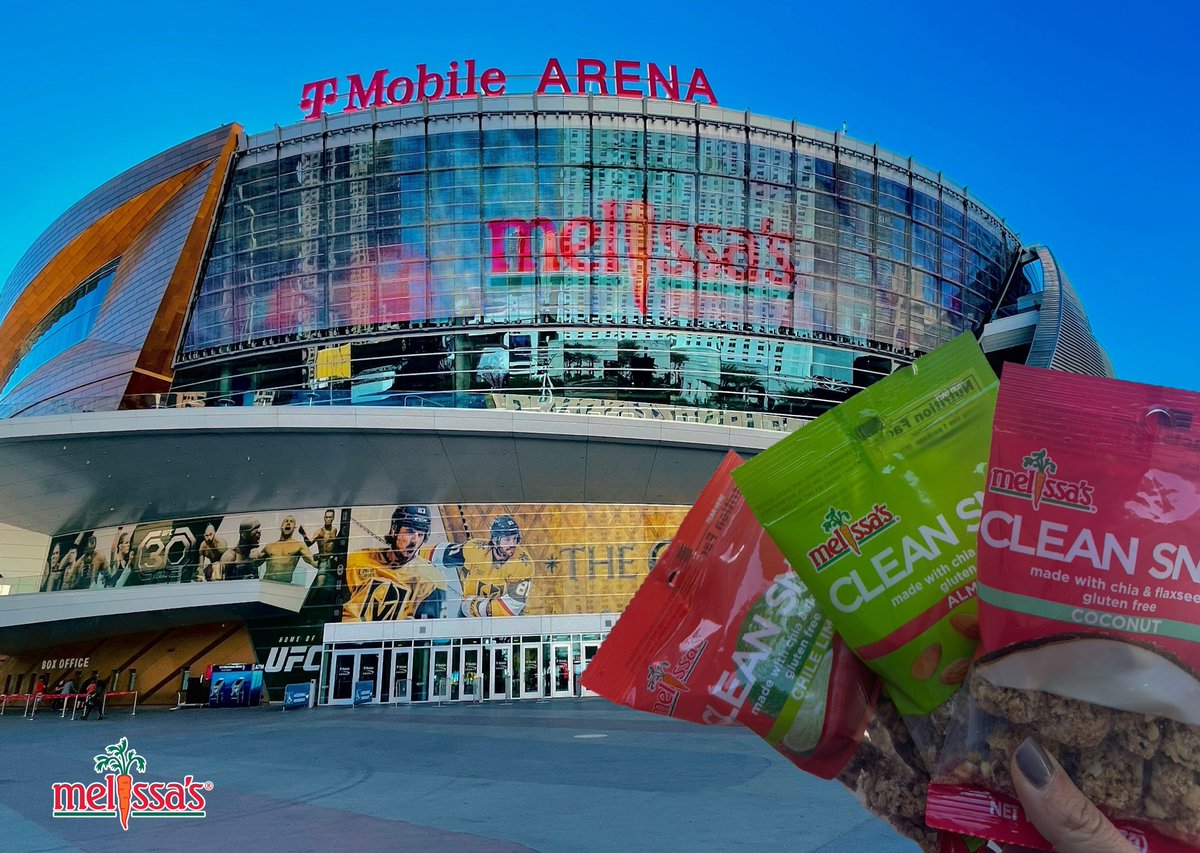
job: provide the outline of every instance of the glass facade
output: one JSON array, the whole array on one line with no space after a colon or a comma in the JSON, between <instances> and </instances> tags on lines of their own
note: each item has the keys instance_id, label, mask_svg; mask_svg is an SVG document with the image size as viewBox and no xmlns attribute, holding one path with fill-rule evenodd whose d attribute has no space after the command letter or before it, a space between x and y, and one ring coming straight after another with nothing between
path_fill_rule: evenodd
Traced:
<instances>
[{"instance_id":1,"label":"glass facade","mask_svg":"<svg viewBox=\"0 0 1200 853\"><path fill-rule=\"evenodd\" d=\"M0 391L0 413L4 413L3 401L21 382L39 368L74 345L86 339L98 316L116 271L118 261L114 261L89 277L56 305L25 339L17 350L19 360Z\"/></svg>"},{"instance_id":2,"label":"glass facade","mask_svg":"<svg viewBox=\"0 0 1200 853\"><path fill-rule=\"evenodd\" d=\"M268 145L252 144L236 166L180 353L175 389L202 391L236 404L255 392L272 391L271 403L362 402L451 405L494 405L487 393L525 389L606 399L642 399L665 404L815 414L915 356L988 320L1018 242L996 219L954 188L860 150L747 121L744 115L700 108L678 117L586 111L587 100L560 112L506 110L501 99L468 113L406 117ZM333 377L313 369L314 350L349 342L349 372Z\"/></svg>"}]
</instances>

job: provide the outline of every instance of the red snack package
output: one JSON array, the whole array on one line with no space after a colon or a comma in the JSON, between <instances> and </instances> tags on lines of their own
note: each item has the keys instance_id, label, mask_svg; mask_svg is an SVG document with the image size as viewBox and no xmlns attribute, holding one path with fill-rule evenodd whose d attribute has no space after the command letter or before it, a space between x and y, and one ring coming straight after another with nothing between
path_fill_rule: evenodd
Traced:
<instances>
[{"instance_id":1,"label":"red snack package","mask_svg":"<svg viewBox=\"0 0 1200 853\"><path fill-rule=\"evenodd\" d=\"M929 825L1040 849L1051 848L1025 819L1011 788L1009 757L1026 736L1035 736L1138 850L1171 853L1200 845L1200 533L1200 394L1040 370L1008 364L1000 386L986 490L978 537L978 587L981 651L956 714L929 797Z\"/></svg>"},{"instance_id":2,"label":"red snack package","mask_svg":"<svg viewBox=\"0 0 1200 853\"><path fill-rule=\"evenodd\" d=\"M871 809L929 850L936 850L936 835L924 826L924 793L928 778L899 714L890 703L883 703L877 716L871 715L879 683L841 641L811 595L751 513L729 475L741 462L731 451L703 491L673 540L623 613L584 675L583 685L613 701L637 709L709 725L745 725L800 768L823 778L839 777Z\"/></svg>"}]
</instances>

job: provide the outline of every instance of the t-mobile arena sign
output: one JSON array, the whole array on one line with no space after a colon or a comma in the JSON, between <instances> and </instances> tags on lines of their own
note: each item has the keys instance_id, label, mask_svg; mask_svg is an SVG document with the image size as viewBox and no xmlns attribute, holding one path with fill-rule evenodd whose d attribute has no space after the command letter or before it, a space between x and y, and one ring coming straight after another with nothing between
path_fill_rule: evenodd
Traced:
<instances>
[{"instance_id":1,"label":"t-mobile arena sign","mask_svg":"<svg viewBox=\"0 0 1200 853\"><path fill-rule=\"evenodd\" d=\"M391 76L388 69L378 69L365 82L362 75L351 74L344 78L333 77L304 84L299 106L308 120L318 119L344 101L341 113L425 101L498 96L510 93L508 76L500 68L490 67L480 70L475 59L452 61L444 72L430 71L426 64L419 64L410 76ZM610 65L601 59L579 58L571 70L566 70L557 58L549 58L533 90L537 94L593 94L678 101L699 101L702 97L708 104L717 105L717 100L703 69L698 68L682 76L676 65L663 66L631 60L615 60Z\"/></svg>"}]
</instances>

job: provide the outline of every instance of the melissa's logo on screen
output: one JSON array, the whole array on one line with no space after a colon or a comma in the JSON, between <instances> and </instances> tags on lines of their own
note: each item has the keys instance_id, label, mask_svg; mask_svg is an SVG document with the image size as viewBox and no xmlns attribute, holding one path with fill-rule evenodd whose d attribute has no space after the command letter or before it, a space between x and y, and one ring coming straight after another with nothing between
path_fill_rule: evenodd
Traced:
<instances>
[{"instance_id":1,"label":"melissa's logo on screen","mask_svg":"<svg viewBox=\"0 0 1200 853\"><path fill-rule=\"evenodd\" d=\"M646 315L650 275L689 279L694 275L701 281L726 281L759 285L766 294L785 300L795 277L792 236L775 231L771 218L761 218L756 229L732 228L710 224L656 219L654 207L648 202L602 200L598 219L583 215L559 223L545 217L488 220L487 225L491 274L578 273L629 276L635 304L641 315Z\"/></svg>"},{"instance_id":2,"label":"melissa's logo on screen","mask_svg":"<svg viewBox=\"0 0 1200 853\"><path fill-rule=\"evenodd\" d=\"M430 71L426 63L418 64L412 74L391 76L388 69L377 69L365 83L361 74L350 74L344 80L334 77L303 84L300 107L308 120L318 119L344 99L343 113L423 101L496 96L532 92L541 95L584 95L591 94L676 101L703 101L717 106L717 100L702 68L681 72L677 66L618 59L609 64L602 60L591 58L578 59L570 71L557 59L549 58L535 86L518 86L510 90L509 75L495 66L480 69L475 59L450 62L445 71Z\"/></svg>"}]
</instances>

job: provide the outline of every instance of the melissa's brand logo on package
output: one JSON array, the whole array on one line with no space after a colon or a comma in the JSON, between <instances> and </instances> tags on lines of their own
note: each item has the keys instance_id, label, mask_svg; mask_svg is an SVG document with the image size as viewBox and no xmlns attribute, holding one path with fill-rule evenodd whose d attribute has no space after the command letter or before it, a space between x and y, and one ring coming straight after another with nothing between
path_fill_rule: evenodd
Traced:
<instances>
[{"instance_id":1,"label":"melissa's brand logo on package","mask_svg":"<svg viewBox=\"0 0 1200 853\"><path fill-rule=\"evenodd\" d=\"M807 553L808 558L815 570L820 571L847 553L852 553L857 556L862 556L860 545L873 537L881 531L900 521L900 517L889 511L886 503L874 504L871 511L852 522L850 513L831 505L820 527L830 538Z\"/></svg>"},{"instance_id":2,"label":"melissa's brand logo on package","mask_svg":"<svg viewBox=\"0 0 1200 853\"><path fill-rule=\"evenodd\" d=\"M129 817L203 818L207 815L205 793L214 790L212 781L199 782L189 774L179 781L134 782L132 772L146 773L146 761L123 736L117 743L107 746L104 752L94 757L94 771L102 776L102 781L86 784L82 782L57 782L52 784L54 818L118 818L123 830L128 830Z\"/></svg>"},{"instance_id":3,"label":"melissa's brand logo on package","mask_svg":"<svg viewBox=\"0 0 1200 853\"><path fill-rule=\"evenodd\" d=\"M1150 848L1146 835L1142 832L1134 828L1128 827L1121 827L1118 831L1133 846L1136 853L1148 853Z\"/></svg>"},{"instance_id":4,"label":"melissa's brand logo on package","mask_svg":"<svg viewBox=\"0 0 1200 853\"><path fill-rule=\"evenodd\" d=\"M1038 510L1043 503L1074 510L1095 513L1097 509L1093 502L1094 486L1086 480L1073 481L1056 478L1050 475L1057 473L1057 465L1049 455L1045 447L1023 458L1020 471L996 466L990 470L988 477L988 492L1029 500L1034 510Z\"/></svg>"},{"instance_id":5,"label":"melissa's brand logo on package","mask_svg":"<svg viewBox=\"0 0 1200 853\"><path fill-rule=\"evenodd\" d=\"M674 708L680 694L690 691L687 682L706 648L707 642L702 642L687 650L673 665L665 660L650 664L647 669L646 688L655 698L653 712L669 716L673 715Z\"/></svg>"}]
</instances>

